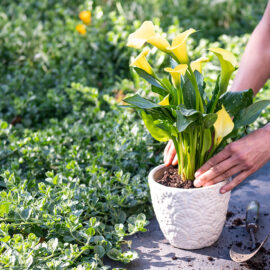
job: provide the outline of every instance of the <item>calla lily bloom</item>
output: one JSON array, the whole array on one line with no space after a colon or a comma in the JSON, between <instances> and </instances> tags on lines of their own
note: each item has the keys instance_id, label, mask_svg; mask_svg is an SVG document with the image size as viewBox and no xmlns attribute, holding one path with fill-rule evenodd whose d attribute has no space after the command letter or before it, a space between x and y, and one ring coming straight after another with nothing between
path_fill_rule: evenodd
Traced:
<instances>
[{"instance_id":1,"label":"calla lily bloom","mask_svg":"<svg viewBox=\"0 0 270 270\"><path fill-rule=\"evenodd\" d=\"M163 98L163 100L158 103L158 104L162 106L166 106L169 105L169 94Z\"/></svg>"},{"instance_id":2,"label":"calla lily bloom","mask_svg":"<svg viewBox=\"0 0 270 270\"><path fill-rule=\"evenodd\" d=\"M135 59L130 65L130 66L139 68L143 70L150 75L154 76L154 72L152 68L148 62L146 58L150 50L148 47L145 47L143 50Z\"/></svg>"},{"instance_id":3,"label":"calla lily bloom","mask_svg":"<svg viewBox=\"0 0 270 270\"><path fill-rule=\"evenodd\" d=\"M202 63L208 62L209 60L209 59L205 57L202 57L194 61L192 61L190 65L193 72L196 70L201 73L202 73Z\"/></svg>"},{"instance_id":4,"label":"calla lily bloom","mask_svg":"<svg viewBox=\"0 0 270 270\"><path fill-rule=\"evenodd\" d=\"M89 11L83 11L79 13L79 17L81 21L87 25L89 25L91 22L91 12Z\"/></svg>"},{"instance_id":5,"label":"calla lily bloom","mask_svg":"<svg viewBox=\"0 0 270 270\"><path fill-rule=\"evenodd\" d=\"M188 36L197 31L195 30L191 28L192 29L189 29L175 37L172 42L172 46L167 48L167 49L173 53L181 64L188 64L189 62L188 54L187 52L186 43Z\"/></svg>"},{"instance_id":6,"label":"calla lily bloom","mask_svg":"<svg viewBox=\"0 0 270 270\"><path fill-rule=\"evenodd\" d=\"M218 58L221 65L221 69L220 86L220 93L223 94L227 89L232 72L235 71L236 68L238 64L237 65L237 61L235 57L232 53L221 48L210 48L209 50L215 54Z\"/></svg>"},{"instance_id":7,"label":"calla lily bloom","mask_svg":"<svg viewBox=\"0 0 270 270\"><path fill-rule=\"evenodd\" d=\"M82 24L78 24L76 27L76 31L82 35L85 35L86 33L86 26Z\"/></svg>"},{"instance_id":8,"label":"calla lily bloom","mask_svg":"<svg viewBox=\"0 0 270 270\"><path fill-rule=\"evenodd\" d=\"M188 67L188 65L184 64L179 64L181 65L177 65L174 69L170 68L169 67L164 69L167 73L168 71L172 77L172 80L175 87L179 87L181 82L181 75L183 75L184 76Z\"/></svg>"},{"instance_id":9,"label":"calla lily bloom","mask_svg":"<svg viewBox=\"0 0 270 270\"><path fill-rule=\"evenodd\" d=\"M138 30L137 30L133 33L129 35L127 45L129 47L140 49L146 42L156 47L162 51L166 52L170 52L167 49L170 45L167 40L160 35L155 33L154 24L150 21L145 21Z\"/></svg>"},{"instance_id":10,"label":"calla lily bloom","mask_svg":"<svg viewBox=\"0 0 270 270\"><path fill-rule=\"evenodd\" d=\"M234 128L234 124L230 116L223 105L222 104L222 109L217 112L217 119L215 123L214 122L215 135L214 142L215 146L219 145L223 138L229 134L233 129Z\"/></svg>"}]
</instances>

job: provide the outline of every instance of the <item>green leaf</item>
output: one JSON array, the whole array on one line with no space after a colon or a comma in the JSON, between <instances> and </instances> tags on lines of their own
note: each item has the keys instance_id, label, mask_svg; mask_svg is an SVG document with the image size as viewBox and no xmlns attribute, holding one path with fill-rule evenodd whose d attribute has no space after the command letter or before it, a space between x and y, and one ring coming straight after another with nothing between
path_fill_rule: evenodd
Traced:
<instances>
[{"instance_id":1,"label":"green leaf","mask_svg":"<svg viewBox=\"0 0 270 270\"><path fill-rule=\"evenodd\" d=\"M204 79L202 75L199 71L195 70L194 73L197 83L198 87L202 100L204 107L205 111L206 110L206 106L205 102L206 94L204 91L205 87Z\"/></svg>"},{"instance_id":2,"label":"green leaf","mask_svg":"<svg viewBox=\"0 0 270 270\"><path fill-rule=\"evenodd\" d=\"M182 114L180 110L176 110L177 115L177 119L176 126L178 130L178 132L183 132L190 124L194 122L195 121L191 119L186 117Z\"/></svg>"},{"instance_id":3,"label":"green leaf","mask_svg":"<svg viewBox=\"0 0 270 270\"><path fill-rule=\"evenodd\" d=\"M4 217L5 215L9 213L9 205L12 203L8 202L0 202L0 217Z\"/></svg>"},{"instance_id":4,"label":"green leaf","mask_svg":"<svg viewBox=\"0 0 270 270\"><path fill-rule=\"evenodd\" d=\"M210 129L205 129L203 132L203 145L201 153L201 157L204 157L204 155L210 148L212 144L212 137ZM202 159L201 164L203 161Z\"/></svg>"},{"instance_id":5,"label":"green leaf","mask_svg":"<svg viewBox=\"0 0 270 270\"><path fill-rule=\"evenodd\" d=\"M86 234L91 237L95 235L95 229L91 227L86 230Z\"/></svg>"},{"instance_id":6,"label":"green leaf","mask_svg":"<svg viewBox=\"0 0 270 270\"><path fill-rule=\"evenodd\" d=\"M215 87L213 91L211 100L210 101L207 105L207 110L208 114L210 112L214 112L215 110L216 104L218 100L219 96L219 92L220 88L219 87L220 75L219 75L216 82Z\"/></svg>"},{"instance_id":7,"label":"green leaf","mask_svg":"<svg viewBox=\"0 0 270 270\"><path fill-rule=\"evenodd\" d=\"M213 125L217 119L217 114L215 113L210 113L208 114L204 114L203 117L203 122L204 128L208 129L213 126Z\"/></svg>"},{"instance_id":8,"label":"green leaf","mask_svg":"<svg viewBox=\"0 0 270 270\"><path fill-rule=\"evenodd\" d=\"M141 111L141 116L143 120L145 125L149 132L152 136L153 138L159 141L164 142L168 141L170 138L170 134L162 129L158 127L154 124L154 121L151 115L146 113L143 111Z\"/></svg>"},{"instance_id":9,"label":"green leaf","mask_svg":"<svg viewBox=\"0 0 270 270\"><path fill-rule=\"evenodd\" d=\"M222 103L225 106L226 110L231 116L235 116L239 111L248 106L252 104L253 98L253 94L254 96L252 89L248 89L240 92L227 92L222 95L219 99L219 106L220 108Z\"/></svg>"},{"instance_id":10,"label":"green leaf","mask_svg":"<svg viewBox=\"0 0 270 270\"><path fill-rule=\"evenodd\" d=\"M152 92L156 93L164 97L169 93L161 88L157 87L153 85L151 87Z\"/></svg>"},{"instance_id":11,"label":"green leaf","mask_svg":"<svg viewBox=\"0 0 270 270\"><path fill-rule=\"evenodd\" d=\"M270 103L270 100L262 100L252 104L246 108L242 109L236 116L234 119L235 129L236 129L241 126L245 126L250 124L255 121L260 114L263 109L267 107Z\"/></svg>"},{"instance_id":12,"label":"green leaf","mask_svg":"<svg viewBox=\"0 0 270 270\"><path fill-rule=\"evenodd\" d=\"M138 74L140 76L150 83L150 84L155 86L156 87L161 89L166 90L166 89L162 87L160 83L153 77L143 70L137 67L134 68L135 70Z\"/></svg>"},{"instance_id":13,"label":"green leaf","mask_svg":"<svg viewBox=\"0 0 270 270\"><path fill-rule=\"evenodd\" d=\"M99 245L94 247L94 251L97 255L98 253L98 255L101 259L105 254L106 253L104 248L102 247L104 246Z\"/></svg>"},{"instance_id":14,"label":"green leaf","mask_svg":"<svg viewBox=\"0 0 270 270\"><path fill-rule=\"evenodd\" d=\"M154 123L157 127L163 130L168 134L169 134L170 138L172 137L170 136L177 136L178 131L177 131L176 127L171 124L168 120L155 120Z\"/></svg>"},{"instance_id":15,"label":"green leaf","mask_svg":"<svg viewBox=\"0 0 270 270\"><path fill-rule=\"evenodd\" d=\"M136 95L129 97L123 100L125 102L133 105L137 107L138 108L145 109L149 109L159 107L161 106L159 105L136 94Z\"/></svg>"},{"instance_id":16,"label":"green leaf","mask_svg":"<svg viewBox=\"0 0 270 270\"><path fill-rule=\"evenodd\" d=\"M188 78L189 77L185 76L185 81L182 87L183 96L184 100L184 104L186 108L191 109L197 108L196 107L196 96L195 89L194 89L192 84Z\"/></svg>"}]
</instances>

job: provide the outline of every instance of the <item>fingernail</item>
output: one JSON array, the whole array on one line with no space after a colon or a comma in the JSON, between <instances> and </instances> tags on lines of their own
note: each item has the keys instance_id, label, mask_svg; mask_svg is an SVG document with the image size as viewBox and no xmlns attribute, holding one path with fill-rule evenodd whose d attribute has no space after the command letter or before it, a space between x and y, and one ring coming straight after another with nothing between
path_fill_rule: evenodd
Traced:
<instances>
[{"instance_id":1,"label":"fingernail","mask_svg":"<svg viewBox=\"0 0 270 270\"><path fill-rule=\"evenodd\" d=\"M220 189L220 193L222 194L226 193L226 189L222 189L224 188Z\"/></svg>"},{"instance_id":2,"label":"fingernail","mask_svg":"<svg viewBox=\"0 0 270 270\"><path fill-rule=\"evenodd\" d=\"M202 184L201 183L197 178L194 182L194 186L198 187Z\"/></svg>"},{"instance_id":3,"label":"fingernail","mask_svg":"<svg viewBox=\"0 0 270 270\"><path fill-rule=\"evenodd\" d=\"M197 178L200 174L200 172L198 171L195 172L195 177Z\"/></svg>"}]
</instances>

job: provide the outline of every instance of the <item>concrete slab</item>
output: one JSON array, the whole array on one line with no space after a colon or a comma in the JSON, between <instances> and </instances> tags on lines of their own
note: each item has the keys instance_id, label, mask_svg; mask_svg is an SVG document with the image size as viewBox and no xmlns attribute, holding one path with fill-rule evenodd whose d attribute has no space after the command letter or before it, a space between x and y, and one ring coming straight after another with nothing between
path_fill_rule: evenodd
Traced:
<instances>
[{"instance_id":1,"label":"concrete slab","mask_svg":"<svg viewBox=\"0 0 270 270\"><path fill-rule=\"evenodd\" d=\"M140 258L127 265L125 265L107 260L105 262L113 267L122 267L131 270L156 270L160 269L165 270L185 269L204 270L217 270L221 269L228 270L241 270L252 269L257 270L270 269L270 254L261 253L256 256L249 265L232 262L229 256L229 250L232 244L236 244L244 246L251 245L249 236L245 229L244 223L237 226L232 223L238 218L244 218L247 204L252 200L258 200L261 206L260 211L260 229L257 235L257 240L262 241L266 234L270 234L270 162L247 179L233 191L229 205L229 210L235 214L227 220L221 236L217 242L212 247L191 251L178 249L171 246L164 237L155 218L151 221L147 228L149 232L143 233L138 233L131 238L132 242L132 249L137 251ZM263 261L268 261L264 267L256 265L256 263ZM265 248L270 250L270 240L265 244Z\"/></svg>"}]
</instances>

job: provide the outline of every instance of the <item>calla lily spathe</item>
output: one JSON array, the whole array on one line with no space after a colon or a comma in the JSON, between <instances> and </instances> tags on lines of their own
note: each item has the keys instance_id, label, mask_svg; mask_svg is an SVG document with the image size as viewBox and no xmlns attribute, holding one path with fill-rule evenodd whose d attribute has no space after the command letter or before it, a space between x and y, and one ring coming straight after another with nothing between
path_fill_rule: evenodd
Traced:
<instances>
[{"instance_id":1,"label":"calla lily spathe","mask_svg":"<svg viewBox=\"0 0 270 270\"><path fill-rule=\"evenodd\" d=\"M143 46L146 42L156 47L162 51L167 52L168 52L167 47L171 46L170 45L167 40L160 35L155 33L154 24L150 21L145 21L138 30L137 30L133 33L129 35L128 39L127 46L139 49Z\"/></svg>"},{"instance_id":2,"label":"calla lily spathe","mask_svg":"<svg viewBox=\"0 0 270 270\"><path fill-rule=\"evenodd\" d=\"M221 67L220 87L220 94L223 94L227 89L231 75L232 75L233 71L235 71L237 67L237 61L235 57L232 53L221 48L210 48L209 50L215 54L218 57Z\"/></svg>"},{"instance_id":3,"label":"calla lily spathe","mask_svg":"<svg viewBox=\"0 0 270 270\"><path fill-rule=\"evenodd\" d=\"M158 104L162 106L166 106L169 105L169 94L163 98L163 100L158 103Z\"/></svg>"},{"instance_id":4,"label":"calla lily spathe","mask_svg":"<svg viewBox=\"0 0 270 270\"><path fill-rule=\"evenodd\" d=\"M168 67L164 69L167 72L169 72L172 78L172 81L175 87L179 87L181 83L181 75L184 76L188 67L189 66L185 64L182 64L178 65L174 68L172 68Z\"/></svg>"},{"instance_id":5,"label":"calla lily spathe","mask_svg":"<svg viewBox=\"0 0 270 270\"><path fill-rule=\"evenodd\" d=\"M152 76L154 76L154 72L152 68L148 62L146 58L150 50L148 47L145 47L143 50L135 59L130 65L130 66L139 68L143 70L147 73Z\"/></svg>"},{"instance_id":6,"label":"calla lily spathe","mask_svg":"<svg viewBox=\"0 0 270 270\"><path fill-rule=\"evenodd\" d=\"M202 63L208 62L209 60L209 59L205 57L202 57L194 61L192 61L190 65L193 72L196 70L201 73L202 73Z\"/></svg>"},{"instance_id":7,"label":"calla lily spathe","mask_svg":"<svg viewBox=\"0 0 270 270\"><path fill-rule=\"evenodd\" d=\"M217 119L215 123L214 122L215 135L214 142L215 146L219 145L223 138L229 134L233 130L234 126L234 124L230 116L223 105L222 104L222 109L217 112Z\"/></svg>"},{"instance_id":8,"label":"calla lily spathe","mask_svg":"<svg viewBox=\"0 0 270 270\"><path fill-rule=\"evenodd\" d=\"M187 38L193 33L197 31L191 28L189 29L175 37L172 42L172 46L168 47L167 49L175 55L175 56L181 64L188 64L189 62L189 60L186 45Z\"/></svg>"}]
</instances>

